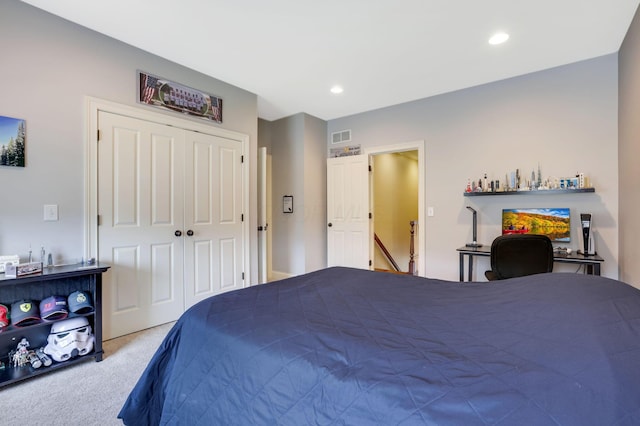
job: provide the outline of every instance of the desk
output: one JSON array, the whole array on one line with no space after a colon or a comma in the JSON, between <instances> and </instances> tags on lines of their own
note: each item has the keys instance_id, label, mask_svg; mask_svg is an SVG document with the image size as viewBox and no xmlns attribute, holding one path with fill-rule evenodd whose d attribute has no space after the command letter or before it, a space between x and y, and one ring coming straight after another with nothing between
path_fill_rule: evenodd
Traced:
<instances>
[{"instance_id":1,"label":"desk","mask_svg":"<svg viewBox=\"0 0 640 426\"><path fill-rule=\"evenodd\" d=\"M554 262L565 263L571 263L583 265L586 265L588 273L595 275L600 275L601 269L601 264L604 260L601 256L595 255L586 256L573 252L570 254L558 253L554 253ZM460 282L464 281L464 257L468 255L468 281L472 281L473 271L473 256L490 257L491 251L491 245L476 247L463 247L456 249L459 253L459 278Z\"/></svg>"}]
</instances>

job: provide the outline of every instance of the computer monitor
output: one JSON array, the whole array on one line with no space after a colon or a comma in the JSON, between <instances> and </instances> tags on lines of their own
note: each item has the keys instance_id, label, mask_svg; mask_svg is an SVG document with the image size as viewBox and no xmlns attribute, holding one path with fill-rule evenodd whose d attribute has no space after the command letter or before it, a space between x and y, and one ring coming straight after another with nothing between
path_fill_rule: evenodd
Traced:
<instances>
[{"instance_id":1,"label":"computer monitor","mask_svg":"<svg viewBox=\"0 0 640 426\"><path fill-rule=\"evenodd\" d=\"M528 234L545 235L549 237L552 242L567 242L571 241L570 208L522 208L518 209L502 209L502 234Z\"/></svg>"}]
</instances>

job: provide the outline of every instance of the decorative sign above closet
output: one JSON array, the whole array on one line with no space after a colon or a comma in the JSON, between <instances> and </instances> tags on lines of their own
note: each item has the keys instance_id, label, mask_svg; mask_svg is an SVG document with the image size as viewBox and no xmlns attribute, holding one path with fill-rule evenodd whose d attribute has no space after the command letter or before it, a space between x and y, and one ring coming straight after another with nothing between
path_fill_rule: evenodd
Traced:
<instances>
[{"instance_id":1,"label":"decorative sign above closet","mask_svg":"<svg viewBox=\"0 0 640 426\"><path fill-rule=\"evenodd\" d=\"M222 123L222 99L216 96L210 95L189 87L140 71L138 73L138 101L141 103L200 117Z\"/></svg>"}]
</instances>

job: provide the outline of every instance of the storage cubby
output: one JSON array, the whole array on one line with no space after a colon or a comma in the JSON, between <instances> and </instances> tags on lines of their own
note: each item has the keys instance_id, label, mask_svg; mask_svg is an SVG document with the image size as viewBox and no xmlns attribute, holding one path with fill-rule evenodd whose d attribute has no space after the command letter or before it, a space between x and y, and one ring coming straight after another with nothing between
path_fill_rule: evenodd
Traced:
<instances>
[{"instance_id":1,"label":"storage cubby","mask_svg":"<svg viewBox=\"0 0 640 426\"><path fill-rule=\"evenodd\" d=\"M93 351L87 355L81 356L62 362L53 361L52 365L47 367L34 368L30 365L15 368L9 358L9 352L15 349L22 338L26 338L30 344L30 351L46 346L48 337L51 327L56 321L42 321L36 324L20 327L9 325L0 329L0 359L4 364L4 370L0 370L0 387L38 375L43 374L81 362L91 359L101 362L103 353L102 346L102 274L110 267L101 265L66 265L60 266L43 268L43 272L39 274L17 278L6 278L4 274L0 274L0 303L9 307L15 302L25 299L38 303L42 300L52 295L60 295L67 296L77 290L89 291L93 299L94 312L80 315L70 313L67 318L82 316L87 318L95 339Z\"/></svg>"}]
</instances>

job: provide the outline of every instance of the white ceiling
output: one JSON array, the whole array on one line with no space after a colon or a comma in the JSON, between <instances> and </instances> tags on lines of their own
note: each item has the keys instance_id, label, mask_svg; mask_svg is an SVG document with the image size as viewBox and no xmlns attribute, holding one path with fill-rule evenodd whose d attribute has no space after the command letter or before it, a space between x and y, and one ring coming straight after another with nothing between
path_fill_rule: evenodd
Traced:
<instances>
[{"instance_id":1,"label":"white ceiling","mask_svg":"<svg viewBox=\"0 0 640 426\"><path fill-rule=\"evenodd\" d=\"M101 2L82 0L23 0L27 3L137 47L257 94L259 117L272 120L302 112L327 120L452 91L616 52L620 47L640 0L316 0L106 0ZM510 40L501 46L489 46L487 39L498 30L509 32ZM328 91L335 83L344 86L344 94L334 95Z\"/></svg>"}]
</instances>

